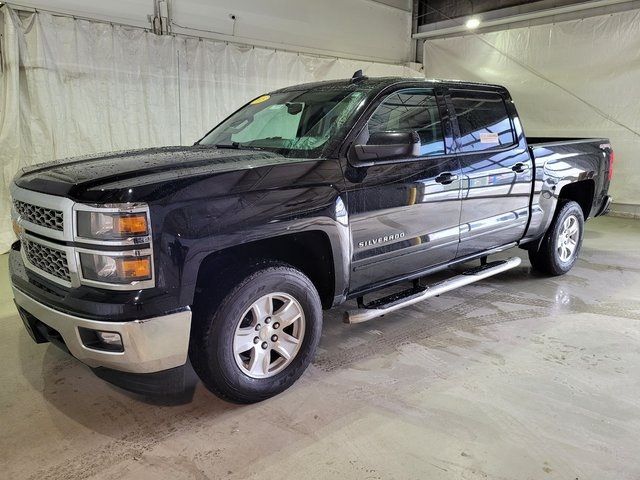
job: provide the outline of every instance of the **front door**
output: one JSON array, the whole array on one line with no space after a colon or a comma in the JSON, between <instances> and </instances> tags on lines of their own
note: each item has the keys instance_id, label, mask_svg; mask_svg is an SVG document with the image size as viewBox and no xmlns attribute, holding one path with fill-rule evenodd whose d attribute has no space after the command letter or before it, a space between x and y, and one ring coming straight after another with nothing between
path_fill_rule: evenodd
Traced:
<instances>
[{"instance_id":1,"label":"front door","mask_svg":"<svg viewBox=\"0 0 640 480\"><path fill-rule=\"evenodd\" d=\"M461 257L475 254L522 239L528 221L533 167L513 105L506 92L494 91L452 89L448 100L453 109L455 145L462 172L462 207L460 225L460 246L456 256Z\"/></svg>"},{"instance_id":2,"label":"front door","mask_svg":"<svg viewBox=\"0 0 640 480\"><path fill-rule=\"evenodd\" d=\"M370 134L383 131L406 132L417 131L421 141L421 154L416 157L397 159L391 162L379 161L368 167L348 166L345 173L347 181L347 204L353 244L351 282L350 291L357 291L414 273L455 258L459 241L460 191L460 170L457 157L446 154L450 141L450 125L445 113L446 108L432 89L418 88L406 88L391 93L380 103L363 128Z\"/></svg>"}]
</instances>

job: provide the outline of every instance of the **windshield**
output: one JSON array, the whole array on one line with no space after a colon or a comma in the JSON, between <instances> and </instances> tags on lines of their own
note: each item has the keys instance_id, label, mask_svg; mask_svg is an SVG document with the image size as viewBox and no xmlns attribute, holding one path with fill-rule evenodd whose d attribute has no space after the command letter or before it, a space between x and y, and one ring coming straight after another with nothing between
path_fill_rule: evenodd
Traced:
<instances>
[{"instance_id":1,"label":"windshield","mask_svg":"<svg viewBox=\"0 0 640 480\"><path fill-rule=\"evenodd\" d=\"M247 105L236 112L206 135L199 143L203 145L213 145L230 148L255 148L276 151L288 156L303 156L310 157L320 155L330 138L346 125L365 95L363 91L349 91L344 89L298 91L278 93L258 97Z\"/></svg>"}]
</instances>

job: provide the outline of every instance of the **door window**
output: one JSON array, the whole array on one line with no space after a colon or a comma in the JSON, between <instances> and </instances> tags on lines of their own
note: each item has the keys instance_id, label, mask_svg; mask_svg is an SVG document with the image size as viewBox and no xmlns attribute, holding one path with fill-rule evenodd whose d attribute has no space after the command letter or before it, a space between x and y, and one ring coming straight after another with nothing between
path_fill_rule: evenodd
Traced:
<instances>
[{"instance_id":1,"label":"door window","mask_svg":"<svg viewBox=\"0 0 640 480\"><path fill-rule=\"evenodd\" d=\"M498 93L488 92L452 91L451 97L459 128L460 134L458 141L458 147L461 152L469 152L480 151L507 146L515 143L515 138L511 123L504 100Z\"/></svg>"},{"instance_id":2,"label":"door window","mask_svg":"<svg viewBox=\"0 0 640 480\"><path fill-rule=\"evenodd\" d=\"M408 132L415 131L419 134L421 141L421 155L439 155L445 153L441 121L434 92L430 90L418 89L405 89L391 94L380 104L368 122L369 133L390 131L399 132Z\"/></svg>"}]
</instances>

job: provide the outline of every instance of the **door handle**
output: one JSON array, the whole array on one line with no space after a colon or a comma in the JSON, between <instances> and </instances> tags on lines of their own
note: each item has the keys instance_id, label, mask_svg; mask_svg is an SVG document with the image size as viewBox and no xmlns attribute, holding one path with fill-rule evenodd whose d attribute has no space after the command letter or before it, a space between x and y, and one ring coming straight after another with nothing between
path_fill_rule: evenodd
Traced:
<instances>
[{"instance_id":1,"label":"door handle","mask_svg":"<svg viewBox=\"0 0 640 480\"><path fill-rule=\"evenodd\" d=\"M448 172L446 172L441 174L437 177L435 179L436 182L445 185L450 184L456 180L458 179L458 175Z\"/></svg>"},{"instance_id":2,"label":"door handle","mask_svg":"<svg viewBox=\"0 0 640 480\"><path fill-rule=\"evenodd\" d=\"M526 172L529 168L527 164L519 162L514 165L513 164L512 170L517 173L522 173Z\"/></svg>"}]
</instances>

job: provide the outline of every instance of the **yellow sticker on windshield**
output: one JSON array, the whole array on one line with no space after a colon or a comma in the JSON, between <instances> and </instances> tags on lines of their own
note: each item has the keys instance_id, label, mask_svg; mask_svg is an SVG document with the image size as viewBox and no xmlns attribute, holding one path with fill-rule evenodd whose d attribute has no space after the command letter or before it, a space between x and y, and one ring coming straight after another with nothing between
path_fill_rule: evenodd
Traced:
<instances>
[{"instance_id":1,"label":"yellow sticker on windshield","mask_svg":"<svg viewBox=\"0 0 640 480\"><path fill-rule=\"evenodd\" d=\"M253 100L250 104L253 105L265 102L266 101L270 98L270 95L263 95Z\"/></svg>"}]
</instances>

